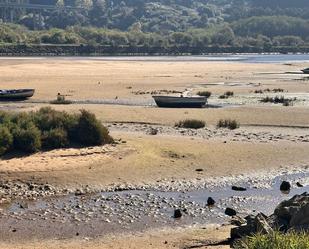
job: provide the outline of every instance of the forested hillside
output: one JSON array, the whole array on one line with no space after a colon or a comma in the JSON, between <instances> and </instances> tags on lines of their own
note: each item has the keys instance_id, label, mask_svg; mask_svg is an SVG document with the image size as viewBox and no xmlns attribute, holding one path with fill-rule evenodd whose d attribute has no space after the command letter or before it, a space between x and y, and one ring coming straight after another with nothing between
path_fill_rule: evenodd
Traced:
<instances>
[{"instance_id":1,"label":"forested hillside","mask_svg":"<svg viewBox=\"0 0 309 249\"><path fill-rule=\"evenodd\" d=\"M30 0L31 4L54 5L56 9L48 10L14 10L14 20L8 20L9 9L1 8L2 23L0 27L0 43L54 44L81 44L119 46L148 46L152 47L183 46L193 47L206 46L243 46L262 47L283 46L307 46L309 42L309 0L180 0L159 0L155 1L147 0ZM66 8L67 5L76 8Z\"/></svg>"}]
</instances>

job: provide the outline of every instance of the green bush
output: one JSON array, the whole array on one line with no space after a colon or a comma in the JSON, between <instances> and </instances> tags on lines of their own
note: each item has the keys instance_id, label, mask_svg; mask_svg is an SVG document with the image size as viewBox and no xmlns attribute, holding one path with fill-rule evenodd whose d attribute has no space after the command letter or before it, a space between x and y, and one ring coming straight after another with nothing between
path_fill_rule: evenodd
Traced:
<instances>
[{"instance_id":1,"label":"green bush","mask_svg":"<svg viewBox=\"0 0 309 249\"><path fill-rule=\"evenodd\" d=\"M232 91L228 91L223 94L227 96L228 97L230 97L234 96L234 92Z\"/></svg>"},{"instance_id":2,"label":"green bush","mask_svg":"<svg viewBox=\"0 0 309 249\"><path fill-rule=\"evenodd\" d=\"M209 98L212 94L211 92L207 91L201 91L197 92L197 95L202 96Z\"/></svg>"},{"instance_id":3,"label":"green bush","mask_svg":"<svg viewBox=\"0 0 309 249\"><path fill-rule=\"evenodd\" d=\"M112 142L112 138L109 135L108 129L101 124L96 118L95 115L85 110L81 110L81 115L80 115L76 129L77 136L76 139L83 145L90 146L101 145Z\"/></svg>"},{"instance_id":4,"label":"green bush","mask_svg":"<svg viewBox=\"0 0 309 249\"><path fill-rule=\"evenodd\" d=\"M68 131L70 133L73 128L77 125L78 119L78 115L70 114L66 112L60 112L53 109L49 107L44 107L46 108L41 108L39 111L34 114L34 121L36 125L40 130L44 131L48 131L54 129L61 128Z\"/></svg>"},{"instance_id":5,"label":"green bush","mask_svg":"<svg viewBox=\"0 0 309 249\"><path fill-rule=\"evenodd\" d=\"M204 126L206 125L204 121L200 120L191 119L187 119L187 120L180 121L174 125L177 127L181 128L185 128L198 129L206 127Z\"/></svg>"},{"instance_id":6,"label":"green bush","mask_svg":"<svg viewBox=\"0 0 309 249\"><path fill-rule=\"evenodd\" d=\"M21 151L29 153L38 152L41 148L41 133L39 129L33 125L34 126L30 126L26 129L19 128L14 131L14 148Z\"/></svg>"},{"instance_id":7,"label":"green bush","mask_svg":"<svg viewBox=\"0 0 309 249\"><path fill-rule=\"evenodd\" d=\"M233 97L234 96L234 92L230 91L226 91L225 93L219 96L219 99L228 99L229 97Z\"/></svg>"},{"instance_id":8,"label":"green bush","mask_svg":"<svg viewBox=\"0 0 309 249\"><path fill-rule=\"evenodd\" d=\"M278 232L275 232L269 235L264 235L258 234L253 236L247 237L235 243L234 248L237 249L309 249L309 234L305 232L298 233L292 232L286 234Z\"/></svg>"},{"instance_id":9,"label":"green bush","mask_svg":"<svg viewBox=\"0 0 309 249\"><path fill-rule=\"evenodd\" d=\"M239 123L235 120L227 119L220 119L217 123L217 128L227 128L231 130L232 130L236 129L240 127Z\"/></svg>"},{"instance_id":10,"label":"green bush","mask_svg":"<svg viewBox=\"0 0 309 249\"><path fill-rule=\"evenodd\" d=\"M82 110L80 114L71 114L54 110L48 107L39 109L39 111L26 113L16 113L0 112L0 155L6 153L9 149L22 151L28 153L32 153L40 150L41 149L53 149L67 147L74 144L85 146L102 145L108 143L112 143L113 141L107 129L96 119L95 115L84 110Z\"/></svg>"},{"instance_id":11,"label":"green bush","mask_svg":"<svg viewBox=\"0 0 309 249\"><path fill-rule=\"evenodd\" d=\"M13 137L8 128L3 126L4 127L0 127L0 155L2 155L8 151L11 147L13 143Z\"/></svg>"},{"instance_id":12,"label":"green bush","mask_svg":"<svg viewBox=\"0 0 309 249\"><path fill-rule=\"evenodd\" d=\"M68 135L66 131L65 130L60 128L56 128L49 131L45 131L42 135L42 147L48 149L54 149L66 147L69 145Z\"/></svg>"},{"instance_id":13,"label":"green bush","mask_svg":"<svg viewBox=\"0 0 309 249\"><path fill-rule=\"evenodd\" d=\"M288 106L293 105L293 101L294 101L297 99L295 98L292 99L286 98L283 96L278 97L280 96L271 97L267 96L263 98L260 101L260 102L265 103L282 104L284 105L282 106Z\"/></svg>"}]
</instances>

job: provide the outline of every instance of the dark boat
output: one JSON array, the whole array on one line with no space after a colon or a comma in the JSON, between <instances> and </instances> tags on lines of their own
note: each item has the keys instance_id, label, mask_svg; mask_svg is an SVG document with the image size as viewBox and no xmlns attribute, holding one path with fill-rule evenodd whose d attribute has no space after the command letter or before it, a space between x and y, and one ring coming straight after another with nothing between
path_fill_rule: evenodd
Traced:
<instances>
[{"instance_id":1,"label":"dark boat","mask_svg":"<svg viewBox=\"0 0 309 249\"><path fill-rule=\"evenodd\" d=\"M207 98L205 97L185 97L167 96L152 96L154 99L158 107L180 108L200 108L204 106L207 102Z\"/></svg>"},{"instance_id":2,"label":"dark boat","mask_svg":"<svg viewBox=\"0 0 309 249\"><path fill-rule=\"evenodd\" d=\"M309 68L307 68L302 70L301 71L305 74L309 74Z\"/></svg>"},{"instance_id":3,"label":"dark boat","mask_svg":"<svg viewBox=\"0 0 309 249\"><path fill-rule=\"evenodd\" d=\"M13 89L9 90L0 90L0 100L21 100L29 98L33 96L35 91L34 89Z\"/></svg>"}]
</instances>

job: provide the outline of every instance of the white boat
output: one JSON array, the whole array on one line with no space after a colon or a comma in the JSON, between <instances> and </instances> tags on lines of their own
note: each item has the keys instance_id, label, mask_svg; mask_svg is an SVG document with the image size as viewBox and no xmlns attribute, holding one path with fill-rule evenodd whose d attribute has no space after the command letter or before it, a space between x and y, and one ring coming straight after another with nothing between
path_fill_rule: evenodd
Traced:
<instances>
[{"instance_id":1,"label":"white boat","mask_svg":"<svg viewBox=\"0 0 309 249\"><path fill-rule=\"evenodd\" d=\"M34 89L11 89L9 90L0 90L0 100L12 100L25 99L29 98L33 96L35 91Z\"/></svg>"},{"instance_id":2,"label":"white boat","mask_svg":"<svg viewBox=\"0 0 309 249\"><path fill-rule=\"evenodd\" d=\"M204 106L207 102L207 98L205 97L186 97L180 96L182 97L172 96L152 96L154 99L158 107L180 108L200 108Z\"/></svg>"}]
</instances>

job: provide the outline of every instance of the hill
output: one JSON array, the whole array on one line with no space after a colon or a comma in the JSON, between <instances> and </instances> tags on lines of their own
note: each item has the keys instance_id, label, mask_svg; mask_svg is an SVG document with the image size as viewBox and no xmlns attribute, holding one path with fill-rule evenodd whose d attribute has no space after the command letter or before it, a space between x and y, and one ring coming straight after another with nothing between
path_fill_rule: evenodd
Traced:
<instances>
[{"instance_id":1,"label":"hill","mask_svg":"<svg viewBox=\"0 0 309 249\"><path fill-rule=\"evenodd\" d=\"M163 47L171 46L194 47L203 47L212 45L221 46L244 46L265 48L266 47L283 46L294 47L307 46L309 42L309 6L306 0L218 0L197 0L193 1L183 0L130 0L124 1L116 0L29 0L29 4L36 4L54 6L53 9L0 8L0 13L4 22L0 28L0 43L54 44L80 44L112 46L140 46Z\"/></svg>"}]
</instances>

